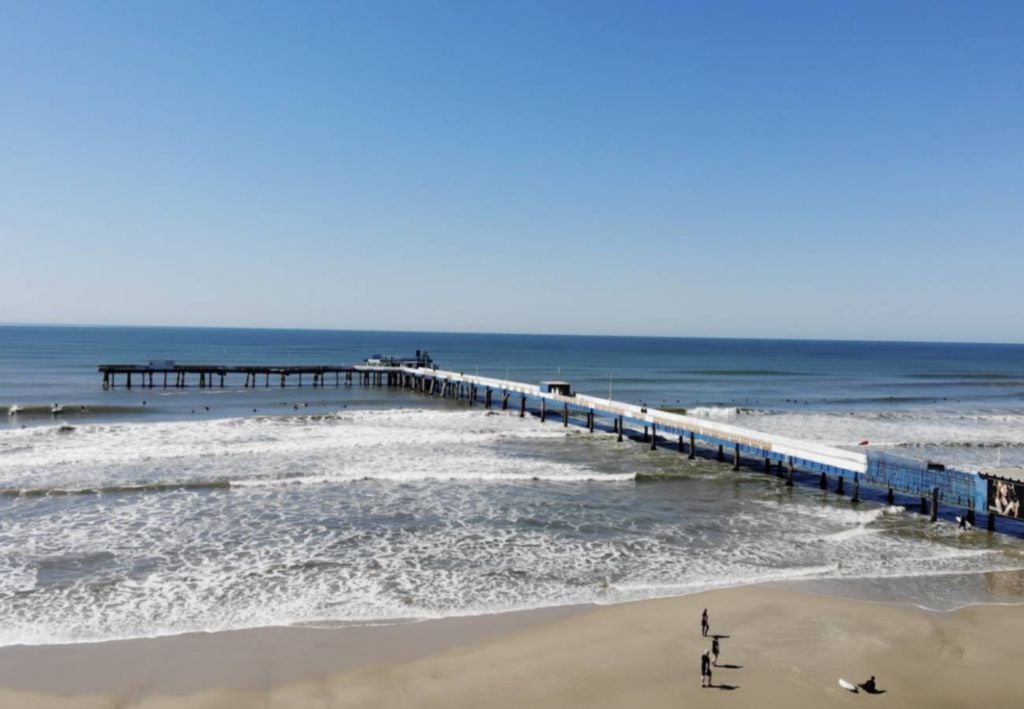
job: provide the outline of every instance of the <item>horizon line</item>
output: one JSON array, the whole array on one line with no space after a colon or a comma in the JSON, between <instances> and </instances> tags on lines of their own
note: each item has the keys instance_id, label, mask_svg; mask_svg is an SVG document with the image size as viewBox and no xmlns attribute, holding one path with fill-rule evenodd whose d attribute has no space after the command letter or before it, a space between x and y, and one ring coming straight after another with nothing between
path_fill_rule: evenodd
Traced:
<instances>
[{"instance_id":1,"label":"horizon line","mask_svg":"<svg viewBox=\"0 0 1024 709\"><path fill-rule=\"evenodd\" d=\"M542 337L612 338L631 339L772 341L781 342L843 342L909 344L988 345L1024 346L1024 342L924 339L829 337L777 337L726 335L681 335L534 332L507 332L456 330L376 329L350 328L210 325L159 325L87 323L4 322L0 322L0 328L22 327L140 329L195 330L228 330L251 331L389 333L436 335L464 335Z\"/></svg>"}]
</instances>

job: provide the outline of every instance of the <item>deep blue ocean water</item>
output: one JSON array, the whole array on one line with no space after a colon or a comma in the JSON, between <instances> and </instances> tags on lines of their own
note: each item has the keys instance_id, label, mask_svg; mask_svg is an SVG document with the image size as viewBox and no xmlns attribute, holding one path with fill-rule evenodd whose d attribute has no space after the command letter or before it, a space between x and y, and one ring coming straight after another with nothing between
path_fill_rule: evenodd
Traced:
<instances>
[{"instance_id":1,"label":"deep blue ocean water","mask_svg":"<svg viewBox=\"0 0 1024 709\"><path fill-rule=\"evenodd\" d=\"M610 602L763 581L812 581L824 587L940 607L981 600L1018 600L1021 582L1011 573L1024 567L1020 539L930 525L920 515L870 502L852 508L848 500L806 488L785 488L769 477L616 440L474 409L408 392L353 386L244 388L241 374L223 389L101 388L100 363L143 363L152 359L224 364L339 364L426 348L443 368L520 381L567 378L578 391L687 412L752 428L853 448L860 443L975 469L1024 464L1024 345L840 342L265 330L0 326L0 411L21 410L0 420L0 610L5 618L0 644L61 642L293 623L379 622L583 602ZM48 413L54 402L65 407L60 417Z\"/></svg>"}]
</instances>

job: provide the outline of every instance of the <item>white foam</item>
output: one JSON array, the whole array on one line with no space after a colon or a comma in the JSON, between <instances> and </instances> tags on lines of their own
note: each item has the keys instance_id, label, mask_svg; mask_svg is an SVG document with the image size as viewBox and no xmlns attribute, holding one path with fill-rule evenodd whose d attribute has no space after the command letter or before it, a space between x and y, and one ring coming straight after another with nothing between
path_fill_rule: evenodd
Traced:
<instances>
[{"instance_id":1,"label":"white foam","mask_svg":"<svg viewBox=\"0 0 1024 709\"><path fill-rule=\"evenodd\" d=\"M957 536L952 525L928 525L921 517L866 503L857 508L795 489L791 501L780 502L761 485L736 487L734 475L697 475L667 484L631 485L635 473L672 454L618 445L611 436L566 436L563 427L480 411L352 412L330 417L265 418L82 427L69 437L19 431L0 434L0 476L4 487L86 486L113 481L230 480L231 487L59 498L0 498L0 607L4 612L0 644L70 642L297 623L360 622L475 614L573 603L610 602L773 580L931 575L1021 567L1019 548Z\"/></svg>"},{"instance_id":2,"label":"white foam","mask_svg":"<svg viewBox=\"0 0 1024 709\"><path fill-rule=\"evenodd\" d=\"M740 414L740 409L736 407L723 407L701 406L696 408L687 409L687 415L697 417L718 420L731 420L737 418Z\"/></svg>"}]
</instances>

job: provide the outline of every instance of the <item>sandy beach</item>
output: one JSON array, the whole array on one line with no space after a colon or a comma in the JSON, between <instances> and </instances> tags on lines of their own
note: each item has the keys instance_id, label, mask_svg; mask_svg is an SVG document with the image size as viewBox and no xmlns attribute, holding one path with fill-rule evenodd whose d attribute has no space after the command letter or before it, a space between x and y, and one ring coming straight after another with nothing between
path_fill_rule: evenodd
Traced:
<instances>
[{"instance_id":1,"label":"sandy beach","mask_svg":"<svg viewBox=\"0 0 1024 709\"><path fill-rule=\"evenodd\" d=\"M1024 628L1024 608L1017 606L972 606L949 613L819 596L773 587L758 586L604 607L576 607L388 626L328 629L278 628L77 645L3 648L0 653L0 707L52 707L186 707L190 709L231 707L584 707L757 706L761 707L886 706L909 707L1016 706L1021 692L1015 680ZM721 635L721 653L710 690L699 687L699 660L711 640L700 635L699 620L702 608L709 608L712 634ZM849 693L837 686L838 677L861 682L875 674L881 694Z\"/></svg>"}]
</instances>

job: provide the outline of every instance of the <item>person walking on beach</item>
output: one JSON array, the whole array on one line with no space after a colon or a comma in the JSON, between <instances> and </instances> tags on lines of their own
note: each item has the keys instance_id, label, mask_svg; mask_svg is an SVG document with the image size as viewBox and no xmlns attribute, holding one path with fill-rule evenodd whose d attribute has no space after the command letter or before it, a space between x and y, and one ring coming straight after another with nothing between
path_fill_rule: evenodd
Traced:
<instances>
[{"instance_id":1,"label":"person walking on beach","mask_svg":"<svg viewBox=\"0 0 1024 709\"><path fill-rule=\"evenodd\" d=\"M720 647L719 646L719 640L717 636L714 636L711 648L711 652L713 657L713 665L717 667L718 665L718 659Z\"/></svg>"},{"instance_id":2,"label":"person walking on beach","mask_svg":"<svg viewBox=\"0 0 1024 709\"><path fill-rule=\"evenodd\" d=\"M701 686L704 687L710 686L711 682L711 674L709 653L706 649L701 657Z\"/></svg>"},{"instance_id":3,"label":"person walking on beach","mask_svg":"<svg viewBox=\"0 0 1024 709\"><path fill-rule=\"evenodd\" d=\"M703 611L701 621L701 626L702 636L708 636L709 624L708 610L705 608Z\"/></svg>"}]
</instances>

